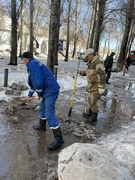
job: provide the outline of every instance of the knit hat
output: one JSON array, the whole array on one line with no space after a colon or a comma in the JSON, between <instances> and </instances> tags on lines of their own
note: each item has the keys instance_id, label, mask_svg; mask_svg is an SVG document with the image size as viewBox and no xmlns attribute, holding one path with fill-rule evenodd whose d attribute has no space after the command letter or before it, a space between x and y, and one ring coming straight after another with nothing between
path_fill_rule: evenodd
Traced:
<instances>
[{"instance_id":1,"label":"knit hat","mask_svg":"<svg viewBox=\"0 0 135 180\"><path fill-rule=\"evenodd\" d=\"M93 54L95 52L94 49L90 48L88 49L84 52L83 58L86 58L88 56L86 55Z\"/></svg>"}]
</instances>

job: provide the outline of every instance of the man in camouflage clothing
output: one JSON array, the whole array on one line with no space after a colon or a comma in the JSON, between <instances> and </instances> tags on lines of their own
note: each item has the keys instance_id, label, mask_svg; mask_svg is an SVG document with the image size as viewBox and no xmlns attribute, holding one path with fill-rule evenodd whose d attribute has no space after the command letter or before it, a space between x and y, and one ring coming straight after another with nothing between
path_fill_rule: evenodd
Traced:
<instances>
[{"instance_id":1,"label":"man in camouflage clothing","mask_svg":"<svg viewBox=\"0 0 135 180\"><path fill-rule=\"evenodd\" d=\"M88 49L87 49L85 53L84 58L87 58L88 60L88 66L87 70L83 71L82 70L78 70L78 73L82 76L87 76L88 88L89 108L90 106L89 113L83 113L83 115L86 119L87 118L91 117L90 123L93 123L97 121L97 119L99 108L99 103L101 96L104 92L105 90L106 80L106 76L105 72L104 65L100 59L99 61L99 55L95 55L94 49L90 49L92 48Z\"/></svg>"}]
</instances>

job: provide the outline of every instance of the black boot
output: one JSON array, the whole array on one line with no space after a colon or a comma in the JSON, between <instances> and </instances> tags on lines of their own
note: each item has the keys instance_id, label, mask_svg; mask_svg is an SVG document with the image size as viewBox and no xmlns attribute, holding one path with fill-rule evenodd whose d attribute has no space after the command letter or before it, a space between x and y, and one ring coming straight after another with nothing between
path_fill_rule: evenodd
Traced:
<instances>
[{"instance_id":1,"label":"black boot","mask_svg":"<svg viewBox=\"0 0 135 180\"><path fill-rule=\"evenodd\" d=\"M39 125L33 125L33 127L35 130L42 131L46 131L46 120L44 119L39 119Z\"/></svg>"},{"instance_id":2,"label":"black boot","mask_svg":"<svg viewBox=\"0 0 135 180\"><path fill-rule=\"evenodd\" d=\"M58 129L52 129L54 137L54 138L53 142L48 145L48 149L51 150L55 150L59 148L64 142L61 131L60 127L56 128Z\"/></svg>"},{"instance_id":3,"label":"black boot","mask_svg":"<svg viewBox=\"0 0 135 180\"><path fill-rule=\"evenodd\" d=\"M94 123L98 121L97 120L98 113L96 113L92 112L90 123Z\"/></svg>"},{"instance_id":4,"label":"black boot","mask_svg":"<svg viewBox=\"0 0 135 180\"><path fill-rule=\"evenodd\" d=\"M92 114L92 112L90 108L88 112L89 113L85 112L83 113L83 117L86 118L90 118Z\"/></svg>"}]
</instances>

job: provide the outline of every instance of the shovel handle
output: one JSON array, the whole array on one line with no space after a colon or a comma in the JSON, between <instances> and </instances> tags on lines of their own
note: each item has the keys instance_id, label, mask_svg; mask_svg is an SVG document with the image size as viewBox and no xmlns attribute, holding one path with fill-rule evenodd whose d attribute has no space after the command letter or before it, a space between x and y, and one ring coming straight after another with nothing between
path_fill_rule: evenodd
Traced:
<instances>
[{"instance_id":1,"label":"shovel handle","mask_svg":"<svg viewBox=\"0 0 135 180\"><path fill-rule=\"evenodd\" d=\"M23 101L24 100L27 100L27 97L25 97L20 99ZM29 99L30 100L36 98L34 96Z\"/></svg>"}]
</instances>

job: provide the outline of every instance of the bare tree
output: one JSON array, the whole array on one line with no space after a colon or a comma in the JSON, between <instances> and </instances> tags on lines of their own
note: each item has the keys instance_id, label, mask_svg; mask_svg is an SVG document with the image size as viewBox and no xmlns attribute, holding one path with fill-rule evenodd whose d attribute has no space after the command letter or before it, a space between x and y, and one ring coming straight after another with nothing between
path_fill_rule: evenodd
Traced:
<instances>
[{"instance_id":1,"label":"bare tree","mask_svg":"<svg viewBox=\"0 0 135 180\"><path fill-rule=\"evenodd\" d=\"M54 65L58 65L58 46L59 32L60 16L60 10L61 4L61 0L51 0L50 18L49 33L49 42L48 55L47 66L49 67L53 74L54 74Z\"/></svg>"},{"instance_id":2,"label":"bare tree","mask_svg":"<svg viewBox=\"0 0 135 180\"><path fill-rule=\"evenodd\" d=\"M76 52L76 48L78 37L78 23L79 9L79 1L77 0L75 0L76 4L75 17L75 27L74 32L75 30L74 35L74 47L72 57L74 60Z\"/></svg>"},{"instance_id":3,"label":"bare tree","mask_svg":"<svg viewBox=\"0 0 135 180\"><path fill-rule=\"evenodd\" d=\"M34 9L33 0L30 0L30 51L33 55L33 43L34 39L33 28L33 13Z\"/></svg>"},{"instance_id":4,"label":"bare tree","mask_svg":"<svg viewBox=\"0 0 135 180\"><path fill-rule=\"evenodd\" d=\"M121 70L122 70L124 62L125 62L126 54L128 40L131 26L132 24L133 19L134 7L134 0L129 0L128 3L128 5L126 15L126 21L125 28L122 41L119 55L117 63L117 67Z\"/></svg>"},{"instance_id":5,"label":"bare tree","mask_svg":"<svg viewBox=\"0 0 135 180\"><path fill-rule=\"evenodd\" d=\"M96 24L97 15L97 11L98 5L97 0L94 0L94 2L92 12L92 18L91 18L89 31L87 43L87 48L92 48L93 46L94 37Z\"/></svg>"},{"instance_id":6,"label":"bare tree","mask_svg":"<svg viewBox=\"0 0 135 180\"><path fill-rule=\"evenodd\" d=\"M33 20L33 31L34 37L37 37L38 35L46 37L48 37L49 31L49 22L50 16L49 18L50 14L49 15L50 11L50 3L46 0L41 0L35 1L35 0L33 1L34 5L33 3L34 8L33 13L34 13ZM25 8L24 25L25 23L26 28L30 30L30 11L26 10L29 9L30 9L30 0L28 1L26 1Z\"/></svg>"},{"instance_id":7,"label":"bare tree","mask_svg":"<svg viewBox=\"0 0 135 180\"><path fill-rule=\"evenodd\" d=\"M105 54L107 53L107 47L114 50L116 47L120 47L122 34L124 32L125 14L125 10L127 5L125 0L86 0L78 0L72 1L71 10L70 20L69 33L68 32L67 26L68 22L67 14L68 10L67 6L69 1L63 0L63 5L64 3L62 14L61 22L62 24L60 34L61 38L64 39L69 38L69 43L67 42L67 47L68 47L70 42L70 48L72 48L75 56L77 50L83 51L87 43L87 48L90 47L99 49L101 53L102 47L110 29L112 29L110 36L110 43L108 47L109 37L107 40L105 46L106 51ZM41 0L37 1L33 0L35 9L34 8L33 24L33 28L30 29L34 31L32 32L35 38L37 37L38 42L38 36L48 37L49 31L49 20L50 16L49 14L50 0ZM26 31L27 33L30 28L30 11L27 10L30 9L30 0L26 0L26 7L24 10L24 22ZM134 36L130 29L130 35L129 35L127 48L129 49L131 47ZM10 13L10 7L6 0L4 6L6 5ZM65 60L68 60L68 48L66 49L66 56ZM20 39L23 32L23 28L20 28L21 32L19 33ZM54 58L53 64L57 64L58 59ZM104 8L100 7L104 2L105 12L103 14L104 9ZM22 0L16 2L18 8L19 3L24 1ZM90 34L87 42L88 32L89 30ZM95 27L94 25L97 21L98 26ZM79 23L77 23L75 16L77 17ZM103 23L99 23L99 20L103 20ZM116 49L117 53L118 55L119 48ZM89 27L90 19L92 24ZM76 9L78 9L78 15L76 13ZM54 56L54 50L52 52L53 56ZM111 5L118 5L116 7ZM4 9L0 7L1 11ZM21 55L24 50L19 54ZM77 7L77 1L78 3L78 8ZM93 8L93 13L91 12ZM74 29L76 25L76 30ZM116 36L117 33L118 39ZM56 18L56 22L58 22L57 20ZM23 40L20 41L23 42ZM106 7L105 5L106 2Z\"/></svg>"},{"instance_id":8,"label":"bare tree","mask_svg":"<svg viewBox=\"0 0 135 180\"><path fill-rule=\"evenodd\" d=\"M12 23L11 38L11 53L9 65L17 65L17 21L16 6L16 0L12 0L11 3L11 17Z\"/></svg>"},{"instance_id":9,"label":"bare tree","mask_svg":"<svg viewBox=\"0 0 135 180\"><path fill-rule=\"evenodd\" d=\"M19 57L21 57L24 51L24 8L25 0L22 0L22 4L21 13L21 22L20 35L20 52Z\"/></svg>"},{"instance_id":10,"label":"bare tree","mask_svg":"<svg viewBox=\"0 0 135 180\"><path fill-rule=\"evenodd\" d=\"M17 10L17 5L16 0L11 0L11 53L9 65L17 65L17 44L18 40L17 33L18 20L20 15L22 4L22 0L18 8Z\"/></svg>"},{"instance_id":11,"label":"bare tree","mask_svg":"<svg viewBox=\"0 0 135 180\"><path fill-rule=\"evenodd\" d=\"M133 43L135 36L135 15L132 23L132 26L130 32L129 38L127 46L127 54L129 54L131 49L131 47ZM134 11L134 13L135 13L135 12Z\"/></svg>"},{"instance_id":12,"label":"bare tree","mask_svg":"<svg viewBox=\"0 0 135 180\"><path fill-rule=\"evenodd\" d=\"M135 35L135 8L133 14L133 19L131 25L128 39L127 46L125 54L128 55L130 53L132 45L134 41ZM135 4L134 3L134 5L135 5Z\"/></svg>"},{"instance_id":13,"label":"bare tree","mask_svg":"<svg viewBox=\"0 0 135 180\"><path fill-rule=\"evenodd\" d=\"M72 0L69 0L68 3L68 15L67 22L68 20L67 25L67 39L66 50L65 61L68 61L69 48L70 34L70 22L71 12L71 8Z\"/></svg>"},{"instance_id":14,"label":"bare tree","mask_svg":"<svg viewBox=\"0 0 135 180\"><path fill-rule=\"evenodd\" d=\"M98 52L99 48L99 44L101 33L103 29L103 25L104 15L105 11L106 3L107 0L100 0L99 2L98 17L96 27L95 37L94 44L94 48L95 52Z\"/></svg>"}]
</instances>

